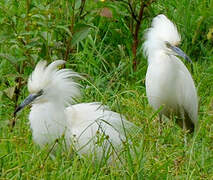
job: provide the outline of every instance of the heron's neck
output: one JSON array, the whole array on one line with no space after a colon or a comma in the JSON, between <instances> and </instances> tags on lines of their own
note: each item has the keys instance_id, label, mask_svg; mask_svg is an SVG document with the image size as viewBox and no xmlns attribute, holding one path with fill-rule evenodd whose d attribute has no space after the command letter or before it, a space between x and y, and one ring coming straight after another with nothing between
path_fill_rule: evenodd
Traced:
<instances>
[{"instance_id":1,"label":"heron's neck","mask_svg":"<svg viewBox=\"0 0 213 180\"><path fill-rule=\"evenodd\" d=\"M67 120L64 111L65 107L61 104L56 102L47 102L45 103L41 103L33 104L29 117L30 123L31 129L32 127L33 138L36 143L40 145L44 145L48 143L48 144L52 142L56 139L60 137L65 133L67 126Z\"/></svg>"},{"instance_id":2,"label":"heron's neck","mask_svg":"<svg viewBox=\"0 0 213 180\"><path fill-rule=\"evenodd\" d=\"M153 63L157 63L159 62L164 63L164 60L167 59L168 59L168 54L165 50L159 49L154 49L152 53L148 54L148 61L149 65Z\"/></svg>"}]
</instances>

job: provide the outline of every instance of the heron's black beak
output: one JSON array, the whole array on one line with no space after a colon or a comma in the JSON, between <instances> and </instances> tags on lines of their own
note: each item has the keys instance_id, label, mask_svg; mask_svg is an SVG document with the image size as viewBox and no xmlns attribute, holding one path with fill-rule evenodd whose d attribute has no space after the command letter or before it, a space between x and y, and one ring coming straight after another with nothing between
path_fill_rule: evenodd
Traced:
<instances>
[{"instance_id":1,"label":"heron's black beak","mask_svg":"<svg viewBox=\"0 0 213 180\"><path fill-rule=\"evenodd\" d=\"M176 46L171 45L170 43L166 42L166 46L176 53L178 56L182 57L189 62L192 63L192 61L181 49Z\"/></svg>"},{"instance_id":2,"label":"heron's black beak","mask_svg":"<svg viewBox=\"0 0 213 180\"><path fill-rule=\"evenodd\" d=\"M42 95L43 91L39 91L39 92L35 94L31 94L25 99L24 100L16 109L14 112L14 116L16 116L17 112L18 112L24 108L24 107L28 105L32 102L38 97Z\"/></svg>"}]
</instances>

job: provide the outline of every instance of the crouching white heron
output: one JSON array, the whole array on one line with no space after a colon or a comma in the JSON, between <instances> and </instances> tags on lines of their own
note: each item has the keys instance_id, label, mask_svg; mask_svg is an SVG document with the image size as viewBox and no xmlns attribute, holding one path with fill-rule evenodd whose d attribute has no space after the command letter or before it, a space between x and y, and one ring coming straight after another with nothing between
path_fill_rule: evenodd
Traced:
<instances>
[{"instance_id":1,"label":"crouching white heron","mask_svg":"<svg viewBox=\"0 0 213 180\"><path fill-rule=\"evenodd\" d=\"M47 66L45 61L40 61L36 66L32 74L28 80L28 89L30 94L17 108L14 113L15 114L29 104L32 103L31 111L29 115L30 125L32 130L33 140L42 147L47 144L53 144L56 139L64 135L66 147L72 146L80 155L96 155L95 159L100 159L105 155L115 154L114 151L118 151L123 144L123 141L126 141L126 136L125 134L128 130L137 127L128 121L121 115L115 112L110 111L106 106L103 106L99 103L84 103L67 106L76 97L80 94L79 89L79 84L74 81L73 78L80 77L78 74L68 69L60 69L56 68L66 62L62 60L58 60ZM126 128L126 132L124 128Z\"/></svg>"},{"instance_id":2,"label":"crouching white heron","mask_svg":"<svg viewBox=\"0 0 213 180\"><path fill-rule=\"evenodd\" d=\"M151 28L148 29L145 36L145 41L143 46L144 52L148 59L148 67L146 75L146 91L149 103L156 111L162 107L162 109L160 112L160 121L162 117L162 114L168 117L172 114L176 116L176 122L183 128L192 132L197 125L198 121L198 103L196 89L192 78L189 71L183 63L177 56L180 56L192 63L189 57L180 49L176 46L180 43L181 39L176 27L166 16L161 14L155 17L152 22Z\"/></svg>"}]
</instances>

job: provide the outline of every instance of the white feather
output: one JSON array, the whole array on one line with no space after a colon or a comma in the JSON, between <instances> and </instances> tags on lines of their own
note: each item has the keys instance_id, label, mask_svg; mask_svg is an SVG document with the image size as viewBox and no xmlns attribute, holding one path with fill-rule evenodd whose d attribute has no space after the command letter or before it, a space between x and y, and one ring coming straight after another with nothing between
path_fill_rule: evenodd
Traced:
<instances>
[{"instance_id":1,"label":"white feather","mask_svg":"<svg viewBox=\"0 0 213 180\"><path fill-rule=\"evenodd\" d=\"M87 155L96 154L96 158L100 159L104 154L104 157L109 150L110 152L119 150L126 139L124 127L127 129L136 128L133 124L129 122L121 115L111 111L105 106L103 106L99 103L85 103L73 105L66 107L67 102L79 95L79 85L72 79L80 76L72 71L67 69L58 70L56 66L63 64L63 61L56 61L47 66L46 67L46 62L39 62L29 79L28 88L31 93L37 93L42 89L44 94L37 98L32 105L29 117L31 127L34 141L42 147L47 144L52 144L56 139L61 137L64 133L65 136L66 146L73 146L78 153L82 155L87 154ZM104 140L100 146L100 138Z\"/></svg>"},{"instance_id":2,"label":"white feather","mask_svg":"<svg viewBox=\"0 0 213 180\"><path fill-rule=\"evenodd\" d=\"M69 127L71 127L71 136L76 140L75 147L77 152L80 152L80 154L96 153L98 158L102 156L104 151L108 152L108 148L114 148L114 150L119 152L119 150L122 146L122 142L126 141L125 133L124 132L124 128L128 130L129 128L134 127L132 123L128 122L124 117L117 113L111 111L106 107L98 103L84 103L71 106L66 109L66 114L68 119ZM98 145L101 137L103 138L103 142ZM122 122L125 126L123 128ZM95 147L94 144L98 144Z\"/></svg>"},{"instance_id":3,"label":"white feather","mask_svg":"<svg viewBox=\"0 0 213 180\"><path fill-rule=\"evenodd\" d=\"M198 117L197 119L198 103L196 89L191 75L186 67L179 58L172 54L165 44L167 42L173 45L177 45L180 41L180 36L175 25L164 15L159 15L153 19L151 28L149 28L145 36L144 51L148 58L148 63L149 61L146 77L146 91L149 103L157 111L161 106L165 106L164 107L161 113L169 117L172 112L180 118L188 118L183 114L187 114L189 117L188 121L190 121L195 125L197 125Z\"/></svg>"},{"instance_id":4,"label":"white feather","mask_svg":"<svg viewBox=\"0 0 213 180\"><path fill-rule=\"evenodd\" d=\"M68 69L62 69L58 70L58 66L63 64L66 62L62 60L57 60L52 63L48 66L46 66L46 61L41 61L36 65L35 69L32 73L28 80L28 89L31 94L38 92L42 89L46 94L39 100L46 101L50 101L50 100L55 102L58 101L62 101L62 103L67 103L67 104L74 101L73 97L74 98L78 97L80 95L79 84L74 81L74 78L79 77L80 77L80 75Z\"/></svg>"},{"instance_id":5,"label":"white feather","mask_svg":"<svg viewBox=\"0 0 213 180\"><path fill-rule=\"evenodd\" d=\"M149 64L155 51L161 50L166 48L165 43L166 41L172 43L170 44L176 45L180 43L181 39L180 35L178 32L176 27L165 15L161 14L160 14L153 19L151 26L147 31L145 35L145 38L146 40L143 45L144 53L148 58L148 60Z\"/></svg>"}]
</instances>

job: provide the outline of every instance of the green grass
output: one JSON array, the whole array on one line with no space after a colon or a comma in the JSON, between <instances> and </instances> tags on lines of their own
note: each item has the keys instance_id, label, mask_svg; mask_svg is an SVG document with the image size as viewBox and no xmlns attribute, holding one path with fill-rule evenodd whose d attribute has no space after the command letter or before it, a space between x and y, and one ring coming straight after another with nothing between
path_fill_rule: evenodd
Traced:
<instances>
[{"instance_id":1,"label":"green grass","mask_svg":"<svg viewBox=\"0 0 213 180\"><path fill-rule=\"evenodd\" d=\"M128 120L139 126L142 132L136 136L132 145L137 151L128 157L128 146L122 165L109 165L105 163L93 163L90 158L81 158L73 152L70 159L70 153L58 152L54 160L48 156L49 148L40 149L33 143L31 131L28 122L29 109L22 111L17 120L15 127L11 129L10 124L15 106L14 97L9 98L4 90L16 86L15 78L22 76L24 84L37 61L44 59L51 61L64 58L68 36L67 31L71 10L64 0L57 0L53 2L47 0L43 0L39 3L32 0L31 5L27 10L26 1L2 0L0 4L0 112L0 179L213 179L213 44L213 38L208 40L207 35L209 29L213 27L213 0L202 1L196 0L192 1L184 0L177 1L171 0L159 0L144 12L147 18L142 21L138 54L140 62L135 73L132 68L131 34L126 27L128 18L126 9L114 2L98 2L88 1L85 8L92 13L79 22L88 24L92 27L88 35L82 40L78 42L73 52L69 55L67 66L87 77L87 81L82 81L82 97L78 102L88 102L99 101L107 105L113 110L124 114ZM150 24L152 18L159 13L166 14L171 20L175 22L182 37L182 48L191 58L194 62L194 71L192 75L197 88L199 99L199 120L200 128L195 136L187 135L188 144L184 145L183 131L172 121L165 121L161 136L158 132L158 116L148 104L145 92L145 78L147 63L143 56L141 48L144 31ZM108 6L113 12L113 20L98 16L95 9ZM18 103L27 96L27 87L22 85ZM17 67L23 68L21 76L17 71ZM27 44L23 45L20 39L24 39ZM63 43L57 48L57 42Z\"/></svg>"}]
</instances>

